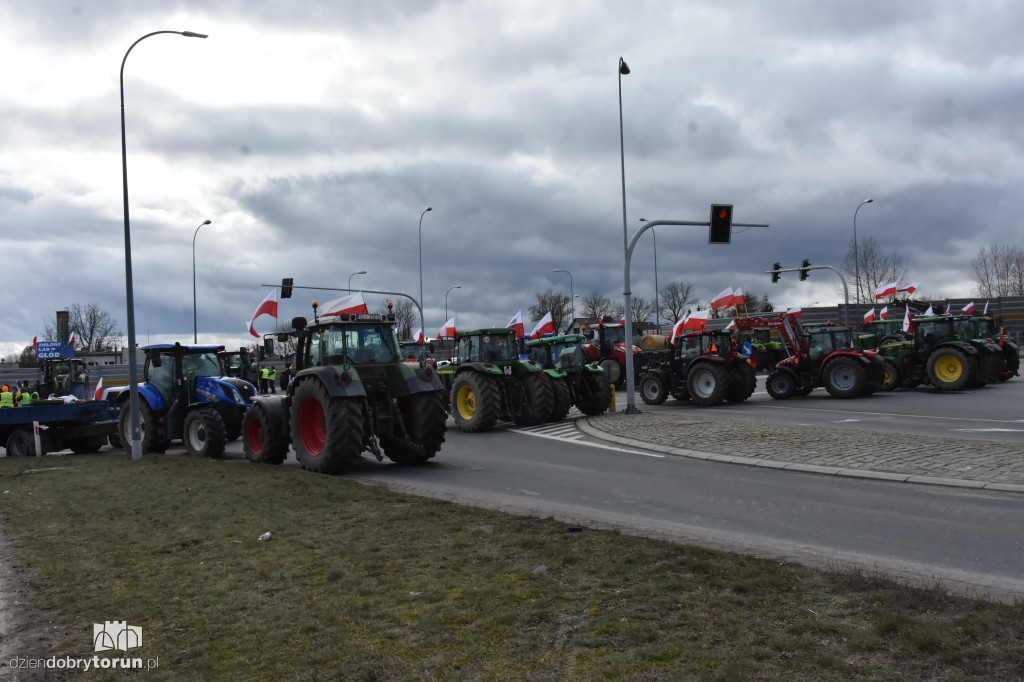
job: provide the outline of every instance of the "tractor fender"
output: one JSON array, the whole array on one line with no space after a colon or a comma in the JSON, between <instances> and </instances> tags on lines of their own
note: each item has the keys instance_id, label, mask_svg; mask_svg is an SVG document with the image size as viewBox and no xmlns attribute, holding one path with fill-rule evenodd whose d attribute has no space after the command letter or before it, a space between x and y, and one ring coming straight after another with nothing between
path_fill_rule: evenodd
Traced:
<instances>
[{"instance_id":1,"label":"tractor fender","mask_svg":"<svg viewBox=\"0 0 1024 682\"><path fill-rule=\"evenodd\" d=\"M149 407L155 411L163 411L166 407L164 400L155 387L147 383L138 383L138 390L139 400L145 400ZM130 389L127 387L116 396L116 404L119 406L127 403L130 399Z\"/></svg>"},{"instance_id":2,"label":"tractor fender","mask_svg":"<svg viewBox=\"0 0 1024 682\"><path fill-rule=\"evenodd\" d=\"M973 344L967 342L956 340L950 340L938 344L935 349L952 346L955 347L972 356L977 355L979 351Z\"/></svg>"},{"instance_id":3,"label":"tractor fender","mask_svg":"<svg viewBox=\"0 0 1024 682\"><path fill-rule=\"evenodd\" d=\"M288 433L288 414L286 396L282 395L264 395L253 398L252 405L259 404L265 411L268 421L273 424L279 425L281 429L278 433Z\"/></svg>"},{"instance_id":4,"label":"tractor fender","mask_svg":"<svg viewBox=\"0 0 1024 682\"><path fill-rule=\"evenodd\" d=\"M773 372L783 372L791 376L794 382L795 386L800 387L802 383L799 373L790 366L788 365L784 365L780 362L768 373L770 374Z\"/></svg>"},{"instance_id":5,"label":"tractor fender","mask_svg":"<svg viewBox=\"0 0 1024 682\"><path fill-rule=\"evenodd\" d=\"M456 375L460 374L466 371L473 371L493 375L501 375L504 373L502 368L494 364L483 362L473 362L469 363L464 363L458 366L456 370Z\"/></svg>"},{"instance_id":6,"label":"tractor fender","mask_svg":"<svg viewBox=\"0 0 1024 682\"><path fill-rule=\"evenodd\" d=\"M402 365L399 370L404 379L407 392L408 395L434 391L445 391L445 386L441 379L437 370L429 364L423 364L422 366L407 364L409 365Z\"/></svg>"},{"instance_id":7,"label":"tractor fender","mask_svg":"<svg viewBox=\"0 0 1024 682\"><path fill-rule=\"evenodd\" d=\"M293 385L297 385L300 380L306 377L314 377L321 382L330 397L359 397L366 396L365 386L359 377L358 370L353 366L343 367L336 369L332 366L318 366L305 369L298 373L289 384L289 389Z\"/></svg>"}]
</instances>

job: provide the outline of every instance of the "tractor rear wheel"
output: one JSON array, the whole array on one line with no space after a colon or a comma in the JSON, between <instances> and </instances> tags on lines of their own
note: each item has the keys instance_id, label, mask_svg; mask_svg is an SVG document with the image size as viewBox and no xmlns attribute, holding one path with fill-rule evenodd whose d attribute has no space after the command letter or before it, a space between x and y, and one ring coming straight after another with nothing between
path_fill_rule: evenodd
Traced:
<instances>
[{"instance_id":1,"label":"tractor rear wheel","mask_svg":"<svg viewBox=\"0 0 1024 682\"><path fill-rule=\"evenodd\" d=\"M831 396L837 398L851 398L863 395L867 388L867 373L865 368L858 359L848 356L840 356L828 363L824 369L823 384Z\"/></svg>"},{"instance_id":2,"label":"tractor rear wheel","mask_svg":"<svg viewBox=\"0 0 1024 682\"><path fill-rule=\"evenodd\" d=\"M268 416L266 409L259 403L255 403L246 410L242 426L242 442L244 451L249 461L256 463L273 464L280 464L287 458L288 444L285 434L276 432L281 426L272 423Z\"/></svg>"},{"instance_id":3,"label":"tractor rear wheel","mask_svg":"<svg viewBox=\"0 0 1024 682\"><path fill-rule=\"evenodd\" d=\"M291 407L291 436L297 459L304 469L318 473L333 474L345 470L357 459L362 449L364 425L364 402L362 398L331 398L318 379L309 378L302 381L295 391Z\"/></svg>"},{"instance_id":4,"label":"tractor rear wheel","mask_svg":"<svg viewBox=\"0 0 1024 682\"><path fill-rule=\"evenodd\" d=\"M550 377L544 372L538 371L526 374L522 377L523 399L518 415L514 415L514 420L517 425L526 426L539 424L544 422L547 415L551 414L554 397Z\"/></svg>"},{"instance_id":5,"label":"tractor rear wheel","mask_svg":"<svg viewBox=\"0 0 1024 682\"><path fill-rule=\"evenodd\" d=\"M941 391L959 390L965 387L975 380L977 369L974 360L959 349L951 346L945 346L935 350L929 358L927 366L927 376L934 387Z\"/></svg>"},{"instance_id":6,"label":"tractor rear wheel","mask_svg":"<svg viewBox=\"0 0 1024 682\"><path fill-rule=\"evenodd\" d=\"M580 411L589 416L595 415L607 411L611 401L611 385L606 374L586 371L576 384L578 388L576 406Z\"/></svg>"},{"instance_id":7,"label":"tractor rear wheel","mask_svg":"<svg viewBox=\"0 0 1024 682\"><path fill-rule=\"evenodd\" d=\"M738 361L733 368L733 380L726 394L726 400L730 402L737 403L747 400L753 393L756 388L756 374L752 366L745 361Z\"/></svg>"},{"instance_id":8,"label":"tractor rear wheel","mask_svg":"<svg viewBox=\"0 0 1024 682\"><path fill-rule=\"evenodd\" d=\"M773 399L780 400L785 400L790 398L795 394L797 387L795 379L788 371L780 369L775 369L769 373L766 379L766 389L768 393Z\"/></svg>"},{"instance_id":9,"label":"tractor rear wheel","mask_svg":"<svg viewBox=\"0 0 1024 682\"><path fill-rule=\"evenodd\" d=\"M411 395L406 399L401 399L402 413L407 432L408 442L395 440L383 441L385 455L394 462L401 464L417 464L425 462L434 457L445 440L447 416L444 393L440 391L429 391ZM409 448L409 442L418 445L417 449Z\"/></svg>"},{"instance_id":10,"label":"tractor rear wheel","mask_svg":"<svg viewBox=\"0 0 1024 682\"><path fill-rule=\"evenodd\" d=\"M202 407L191 410L185 417L183 428L183 439L187 454L191 456L200 457L219 458L223 456L226 442L224 421L218 412L211 407Z\"/></svg>"},{"instance_id":11,"label":"tractor rear wheel","mask_svg":"<svg viewBox=\"0 0 1024 682\"><path fill-rule=\"evenodd\" d=\"M168 442L157 437L156 418L148 404L140 398L138 403L139 411L139 421L141 441L141 454L151 453L160 454L165 453L168 446ZM127 454L131 454L132 442L130 411L130 402L124 401L119 417L119 431L121 443Z\"/></svg>"},{"instance_id":12,"label":"tractor rear wheel","mask_svg":"<svg viewBox=\"0 0 1024 682\"><path fill-rule=\"evenodd\" d=\"M620 391L625 384L625 374L623 365L616 358L607 358L599 363L601 367L612 386Z\"/></svg>"},{"instance_id":13,"label":"tractor rear wheel","mask_svg":"<svg viewBox=\"0 0 1024 682\"><path fill-rule=\"evenodd\" d=\"M551 384L553 391L553 399L552 410L547 419L548 422L556 422L565 419L572 405L572 393L566 379L560 378L551 378Z\"/></svg>"},{"instance_id":14,"label":"tractor rear wheel","mask_svg":"<svg viewBox=\"0 0 1024 682\"><path fill-rule=\"evenodd\" d=\"M668 391L665 381L661 375L652 372L645 375L640 382L639 391L642 399L646 404L653 405L660 405L667 399Z\"/></svg>"},{"instance_id":15,"label":"tractor rear wheel","mask_svg":"<svg viewBox=\"0 0 1024 682\"><path fill-rule=\"evenodd\" d=\"M887 358L883 358L883 376L882 391L892 391L899 387L902 381L902 375L896 363L891 359Z\"/></svg>"},{"instance_id":16,"label":"tractor rear wheel","mask_svg":"<svg viewBox=\"0 0 1024 682\"><path fill-rule=\"evenodd\" d=\"M712 406L722 403L730 384L729 376L724 367L708 362L700 362L690 369L687 378L687 387L692 401L703 406Z\"/></svg>"},{"instance_id":17,"label":"tractor rear wheel","mask_svg":"<svg viewBox=\"0 0 1024 682\"><path fill-rule=\"evenodd\" d=\"M450 400L452 412L456 425L461 431L469 433L487 431L493 427L500 415L500 392L496 380L487 375L471 371L458 375L452 385Z\"/></svg>"}]
</instances>

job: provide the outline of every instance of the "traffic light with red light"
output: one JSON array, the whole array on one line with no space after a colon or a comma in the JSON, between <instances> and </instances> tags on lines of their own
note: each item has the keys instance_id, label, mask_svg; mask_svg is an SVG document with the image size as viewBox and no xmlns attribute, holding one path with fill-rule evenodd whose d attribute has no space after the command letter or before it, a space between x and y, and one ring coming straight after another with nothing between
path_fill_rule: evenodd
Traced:
<instances>
[{"instance_id":1,"label":"traffic light with red light","mask_svg":"<svg viewBox=\"0 0 1024 682\"><path fill-rule=\"evenodd\" d=\"M709 234L709 243L714 244L727 244L731 243L731 231L732 223L733 205L717 204L712 204L711 208Z\"/></svg>"}]
</instances>

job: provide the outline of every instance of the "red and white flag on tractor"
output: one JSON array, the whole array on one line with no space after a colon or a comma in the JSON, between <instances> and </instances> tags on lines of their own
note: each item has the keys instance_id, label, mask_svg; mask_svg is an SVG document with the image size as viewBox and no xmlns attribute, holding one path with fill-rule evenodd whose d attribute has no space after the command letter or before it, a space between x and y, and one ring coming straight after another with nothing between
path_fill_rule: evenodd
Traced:
<instances>
[{"instance_id":1,"label":"red and white flag on tractor","mask_svg":"<svg viewBox=\"0 0 1024 682\"><path fill-rule=\"evenodd\" d=\"M710 313L710 309L706 309L693 312L684 319L683 325L683 329L690 330L700 330L705 327Z\"/></svg>"},{"instance_id":2,"label":"red and white flag on tractor","mask_svg":"<svg viewBox=\"0 0 1024 682\"><path fill-rule=\"evenodd\" d=\"M253 325L256 319L263 315L270 315L276 319L278 311L278 289L274 288L259 305L246 325L249 332L254 337L259 338L259 334L254 330Z\"/></svg>"},{"instance_id":3,"label":"red and white flag on tractor","mask_svg":"<svg viewBox=\"0 0 1024 682\"><path fill-rule=\"evenodd\" d=\"M736 328L735 319L734 319L730 321L730 322L724 329L724 331L728 331L737 329Z\"/></svg>"},{"instance_id":4,"label":"red and white flag on tractor","mask_svg":"<svg viewBox=\"0 0 1024 682\"><path fill-rule=\"evenodd\" d=\"M733 306L734 292L732 288L728 287L717 295L710 303L710 308L713 310L717 310Z\"/></svg>"},{"instance_id":5,"label":"red and white flag on tractor","mask_svg":"<svg viewBox=\"0 0 1024 682\"><path fill-rule=\"evenodd\" d=\"M925 311L924 316L926 317L930 317L935 315L932 305L929 305L928 309Z\"/></svg>"},{"instance_id":6,"label":"red and white flag on tractor","mask_svg":"<svg viewBox=\"0 0 1024 682\"><path fill-rule=\"evenodd\" d=\"M733 298L733 305L737 307L742 305L746 305L745 297L740 287L736 287Z\"/></svg>"},{"instance_id":7,"label":"red and white flag on tractor","mask_svg":"<svg viewBox=\"0 0 1024 682\"><path fill-rule=\"evenodd\" d=\"M868 323L872 322L875 318L875 309L873 308L865 314L863 320L863 324L867 325Z\"/></svg>"},{"instance_id":8,"label":"red and white flag on tractor","mask_svg":"<svg viewBox=\"0 0 1024 682\"><path fill-rule=\"evenodd\" d=\"M985 316L989 315L989 301L986 301L985 307L983 313Z\"/></svg>"},{"instance_id":9,"label":"red and white flag on tractor","mask_svg":"<svg viewBox=\"0 0 1024 682\"><path fill-rule=\"evenodd\" d=\"M951 310L951 303L947 303L947 307L944 312L944 315L950 315L952 311Z\"/></svg>"},{"instance_id":10,"label":"red and white flag on tractor","mask_svg":"<svg viewBox=\"0 0 1024 682\"><path fill-rule=\"evenodd\" d=\"M889 314L887 306L882 308L879 314L879 319L884 320L888 319Z\"/></svg>"},{"instance_id":11,"label":"red and white flag on tractor","mask_svg":"<svg viewBox=\"0 0 1024 682\"><path fill-rule=\"evenodd\" d=\"M67 344L68 345L73 347L75 344L77 339L76 332L71 330Z\"/></svg>"},{"instance_id":12,"label":"red and white flag on tractor","mask_svg":"<svg viewBox=\"0 0 1024 682\"><path fill-rule=\"evenodd\" d=\"M962 309L963 314L964 313L969 314L973 312L974 308L974 303L973 301L969 303Z\"/></svg>"},{"instance_id":13,"label":"red and white flag on tractor","mask_svg":"<svg viewBox=\"0 0 1024 682\"><path fill-rule=\"evenodd\" d=\"M516 332L515 336L517 339L525 336L525 332L524 323L521 310L520 309L505 327L515 329Z\"/></svg>"},{"instance_id":14,"label":"red and white flag on tractor","mask_svg":"<svg viewBox=\"0 0 1024 682\"><path fill-rule=\"evenodd\" d=\"M421 344L425 342L425 337L423 328L419 328L413 335L413 340L417 343Z\"/></svg>"},{"instance_id":15,"label":"red and white flag on tractor","mask_svg":"<svg viewBox=\"0 0 1024 682\"><path fill-rule=\"evenodd\" d=\"M876 289L876 293L875 298L877 300L886 296L894 295L897 291L898 283L894 282L892 283L886 284Z\"/></svg>"},{"instance_id":16,"label":"red and white flag on tractor","mask_svg":"<svg viewBox=\"0 0 1024 682\"><path fill-rule=\"evenodd\" d=\"M897 289L898 292L905 292L913 294L919 286L919 283L914 283Z\"/></svg>"},{"instance_id":17,"label":"red and white flag on tractor","mask_svg":"<svg viewBox=\"0 0 1024 682\"><path fill-rule=\"evenodd\" d=\"M792 308L787 309L786 315L792 315L802 317L802 307L798 307Z\"/></svg>"},{"instance_id":18,"label":"red and white flag on tractor","mask_svg":"<svg viewBox=\"0 0 1024 682\"><path fill-rule=\"evenodd\" d=\"M369 312L362 295L361 292L356 292L328 302L321 307L320 318L336 316L343 314L366 314Z\"/></svg>"},{"instance_id":19,"label":"red and white flag on tractor","mask_svg":"<svg viewBox=\"0 0 1024 682\"><path fill-rule=\"evenodd\" d=\"M456 333L456 326L455 317L451 317L441 328L437 336L439 338L454 338Z\"/></svg>"},{"instance_id":20,"label":"red and white flag on tractor","mask_svg":"<svg viewBox=\"0 0 1024 682\"><path fill-rule=\"evenodd\" d=\"M530 339L537 339L546 334L554 334L554 327L551 312L549 311L536 325L530 335Z\"/></svg>"},{"instance_id":21,"label":"red and white flag on tractor","mask_svg":"<svg viewBox=\"0 0 1024 682\"><path fill-rule=\"evenodd\" d=\"M913 324L911 319L909 307L905 311L905 316L902 327L903 331L910 333L914 333L914 329Z\"/></svg>"},{"instance_id":22,"label":"red and white flag on tractor","mask_svg":"<svg viewBox=\"0 0 1024 682\"><path fill-rule=\"evenodd\" d=\"M94 400L102 400L103 384L103 377L100 377L95 388L94 395Z\"/></svg>"}]
</instances>

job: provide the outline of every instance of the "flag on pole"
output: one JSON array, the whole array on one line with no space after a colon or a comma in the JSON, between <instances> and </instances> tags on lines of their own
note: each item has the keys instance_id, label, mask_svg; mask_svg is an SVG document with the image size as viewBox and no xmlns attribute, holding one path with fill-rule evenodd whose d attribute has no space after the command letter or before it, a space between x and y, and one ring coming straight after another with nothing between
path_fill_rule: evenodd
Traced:
<instances>
[{"instance_id":1,"label":"flag on pole","mask_svg":"<svg viewBox=\"0 0 1024 682\"><path fill-rule=\"evenodd\" d=\"M875 311L874 307L864 315L863 324L866 325L873 321L875 318Z\"/></svg>"},{"instance_id":2,"label":"flag on pole","mask_svg":"<svg viewBox=\"0 0 1024 682\"><path fill-rule=\"evenodd\" d=\"M94 394L94 400L102 400L103 382L103 377L101 377L97 383Z\"/></svg>"},{"instance_id":3,"label":"flag on pole","mask_svg":"<svg viewBox=\"0 0 1024 682\"><path fill-rule=\"evenodd\" d=\"M521 310L520 309L505 327L515 329L516 332L515 336L517 339L525 336L525 332L524 323Z\"/></svg>"},{"instance_id":4,"label":"flag on pole","mask_svg":"<svg viewBox=\"0 0 1024 682\"><path fill-rule=\"evenodd\" d=\"M76 333L75 331L71 331L67 344L67 345L72 346L74 346L76 342Z\"/></svg>"},{"instance_id":5,"label":"flag on pole","mask_svg":"<svg viewBox=\"0 0 1024 682\"><path fill-rule=\"evenodd\" d=\"M734 319L730 321L730 323L722 330L724 331L735 330L736 328L735 319Z\"/></svg>"},{"instance_id":6,"label":"flag on pole","mask_svg":"<svg viewBox=\"0 0 1024 682\"><path fill-rule=\"evenodd\" d=\"M892 283L886 284L876 289L876 293L875 298L877 300L886 296L893 295L897 292L897 288L898 284L896 281Z\"/></svg>"},{"instance_id":7,"label":"flag on pole","mask_svg":"<svg viewBox=\"0 0 1024 682\"><path fill-rule=\"evenodd\" d=\"M33 338L32 345L33 349L36 349L37 347L37 336L34 336Z\"/></svg>"},{"instance_id":8,"label":"flag on pole","mask_svg":"<svg viewBox=\"0 0 1024 682\"><path fill-rule=\"evenodd\" d=\"M787 309L786 314L795 316L802 317L802 307L798 307L792 308Z\"/></svg>"},{"instance_id":9,"label":"flag on pole","mask_svg":"<svg viewBox=\"0 0 1024 682\"><path fill-rule=\"evenodd\" d=\"M879 314L879 319L884 320L888 319L888 315L889 315L887 306L886 306L881 309L881 310Z\"/></svg>"},{"instance_id":10,"label":"flag on pole","mask_svg":"<svg viewBox=\"0 0 1024 682\"><path fill-rule=\"evenodd\" d=\"M914 329L910 314L909 306L905 311L905 316L902 327L903 331L910 333L914 333Z\"/></svg>"},{"instance_id":11,"label":"flag on pole","mask_svg":"<svg viewBox=\"0 0 1024 682\"><path fill-rule=\"evenodd\" d=\"M732 287L728 287L721 292L711 301L710 306L711 310L717 310L723 308L727 308L733 306L734 294Z\"/></svg>"},{"instance_id":12,"label":"flag on pole","mask_svg":"<svg viewBox=\"0 0 1024 682\"><path fill-rule=\"evenodd\" d=\"M930 317L935 315L933 308L930 304L928 308L925 312L924 315L926 317Z\"/></svg>"},{"instance_id":13,"label":"flag on pole","mask_svg":"<svg viewBox=\"0 0 1024 682\"><path fill-rule=\"evenodd\" d=\"M740 287L736 287L733 297L733 305L737 307L742 305L746 305L745 297Z\"/></svg>"},{"instance_id":14,"label":"flag on pole","mask_svg":"<svg viewBox=\"0 0 1024 682\"><path fill-rule=\"evenodd\" d=\"M320 318L334 316L338 316L344 314L366 314L369 312L362 295L360 291L333 300L326 303L321 306Z\"/></svg>"},{"instance_id":15,"label":"flag on pole","mask_svg":"<svg viewBox=\"0 0 1024 682\"><path fill-rule=\"evenodd\" d=\"M423 328L419 328L413 335L413 340L417 343L421 344L425 342L425 337Z\"/></svg>"},{"instance_id":16,"label":"flag on pole","mask_svg":"<svg viewBox=\"0 0 1024 682\"><path fill-rule=\"evenodd\" d=\"M536 339L540 338L545 334L554 334L554 329L553 322L550 310L536 325L530 335L530 339Z\"/></svg>"},{"instance_id":17,"label":"flag on pole","mask_svg":"<svg viewBox=\"0 0 1024 682\"><path fill-rule=\"evenodd\" d=\"M256 319L263 315L268 315L277 318L278 308L278 289L274 287L264 300L259 305L246 325L249 332L254 337L259 338L259 334L254 330L253 325Z\"/></svg>"},{"instance_id":18,"label":"flag on pole","mask_svg":"<svg viewBox=\"0 0 1024 682\"><path fill-rule=\"evenodd\" d=\"M686 317L683 324L683 329L692 330L699 330L705 327L710 313L710 309L705 309L694 312Z\"/></svg>"},{"instance_id":19,"label":"flag on pole","mask_svg":"<svg viewBox=\"0 0 1024 682\"><path fill-rule=\"evenodd\" d=\"M969 314L973 312L974 308L974 303L973 301L969 303L961 310L965 313Z\"/></svg>"},{"instance_id":20,"label":"flag on pole","mask_svg":"<svg viewBox=\"0 0 1024 682\"><path fill-rule=\"evenodd\" d=\"M947 303L947 307L944 312L945 315L950 315L951 313L951 303Z\"/></svg>"},{"instance_id":21,"label":"flag on pole","mask_svg":"<svg viewBox=\"0 0 1024 682\"><path fill-rule=\"evenodd\" d=\"M456 333L456 326L455 317L451 317L441 328L437 336L439 338L454 338Z\"/></svg>"},{"instance_id":22,"label":"flag on pole","mask_svg":"<svg viewBox=\"0 0 1024 682\"><path fill-rule=\"evenodd\" d=\"M919 286L919 283L914 283L897 289L898 292L905 292L913 294Z\"/></svg>"},{"instance_id":23,"label":"flag on pole","mask_svg":"<svg viewBox=\"0 0 1024 682\"><path fill-rule=\"evenodd\" d=\"M989 315L989 301L986 301L985 307L983 313L985 316Z\"/></svg>"},{"instance_id":24,"label":"flag on pole","mask_svg":"<svg viewBox=\"0 0 1024 682\"><path fill-rule=\"evenodd\" d=\"M684 324L689 316L689 313L685 313L683 318L676 322L672 330L670 337L670 343L673 343L675 338L682 333Z\"/></svg>"}]
</instances>

